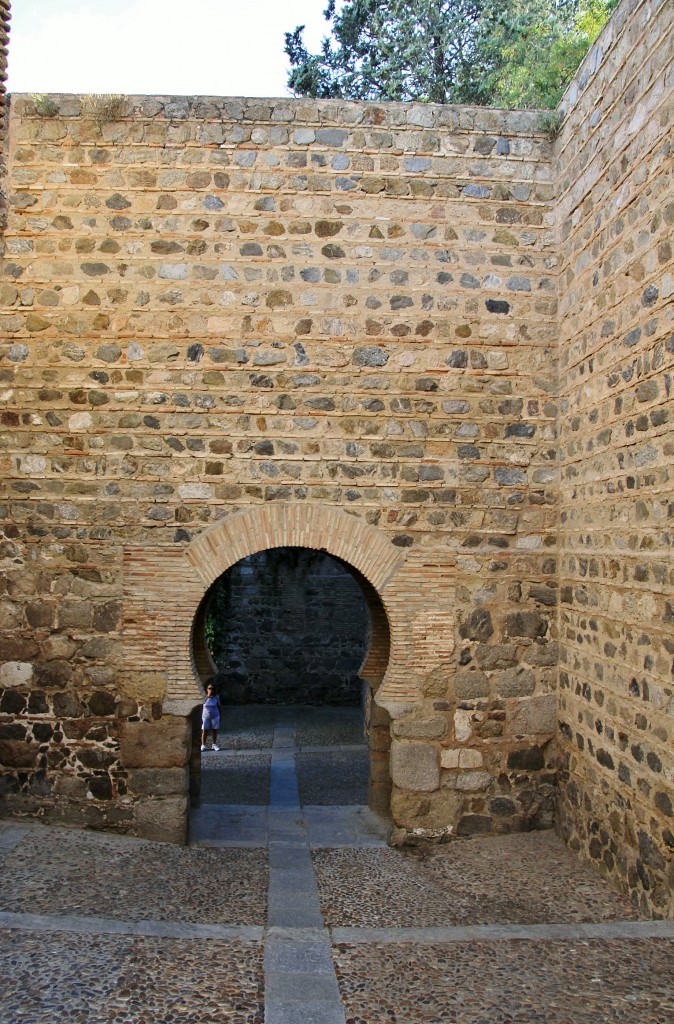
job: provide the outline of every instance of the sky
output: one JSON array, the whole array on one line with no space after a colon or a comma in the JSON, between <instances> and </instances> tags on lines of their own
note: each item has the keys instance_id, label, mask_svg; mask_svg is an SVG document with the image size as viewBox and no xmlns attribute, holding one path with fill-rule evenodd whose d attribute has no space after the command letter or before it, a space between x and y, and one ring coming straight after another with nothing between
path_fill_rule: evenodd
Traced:
<instances>
[{"instance_id":1,"label":"sky","mask_svg":"<svg viewBox=\"0 0 674 1024\"><path fill-rule=\"evenodd\" d=\"M301 24L306 24L305 42L315 53L329 26L322 15L327 0L87 0L13 0L10 30L8 91L13 92L47 93L52 92L244 96L287 96L288 60L284 52L284 33Z\"/></svg>"}]
</instances>

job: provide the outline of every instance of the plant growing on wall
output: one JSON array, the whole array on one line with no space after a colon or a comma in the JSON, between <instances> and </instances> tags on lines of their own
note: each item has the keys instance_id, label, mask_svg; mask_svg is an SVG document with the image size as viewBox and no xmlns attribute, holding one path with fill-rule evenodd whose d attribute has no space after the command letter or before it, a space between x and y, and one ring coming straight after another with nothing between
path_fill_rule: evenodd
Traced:
<instances>
[{"instance_id":1,"label":"plant growing on wall","mask_svg":"<svg viewBox=\"0 0 674 1024\"><path fill-rule=\"evenodd\" d=\"M32 94L31 98L35 106L36 113L41 117L48 118L55 117L59 111L58 103L46 94Z\"/></svg>"},{"instance_id":2,"label":"plant growing on wall","mask_svg":"<svg viewBox=\"0 0 674 1024\"><path fill-rule=\"evenodd\" d=\"M129 105L126 97L118 94L89 94L82 99L83 112L100 123L105 123L117 120L127 114Z\"/></svg>"}]
</instances>

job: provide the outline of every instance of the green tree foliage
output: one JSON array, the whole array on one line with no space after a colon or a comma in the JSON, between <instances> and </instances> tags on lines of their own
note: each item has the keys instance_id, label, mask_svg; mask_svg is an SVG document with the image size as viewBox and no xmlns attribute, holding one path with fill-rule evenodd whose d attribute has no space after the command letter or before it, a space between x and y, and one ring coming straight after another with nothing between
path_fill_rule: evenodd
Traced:
<instances>
[{"instance_id":1,"label":"green tree foliage","mask_svg":"<svg viewBox=\"0 0 674 1024\"><path fill-rule=\"evenodd\" d=\"M554 107L580 61L618 0L350 0L337 9L336 0L329 0L324 14L332 33L323 40L320 54L310 54L303 41L303 25L286 34L286 50L292 66L287 83L296 95L363 100L409 100L516 107Z\"/></svg>"},{"instance_id":2,"label":"green tree foliage","mask_svg":"<svg viewBox=\"0 0 674 1024\"><path fill-rule=\"evenodd\" d=\"M609 17L618 0L565 0L556 3L546 0L515 0L504 15L494 24L490 45L493 51L489 81L492 97L489 104L510 108L552 108L556 107L585 54Z\"/></svg>"}]
</instances>

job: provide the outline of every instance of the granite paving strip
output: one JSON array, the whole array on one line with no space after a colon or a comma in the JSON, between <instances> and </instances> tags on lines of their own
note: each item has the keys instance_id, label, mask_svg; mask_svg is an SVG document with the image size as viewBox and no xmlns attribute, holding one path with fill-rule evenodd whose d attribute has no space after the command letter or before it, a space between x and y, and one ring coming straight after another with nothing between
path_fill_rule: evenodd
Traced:
<instances>
[{"instance_id":1,"label":"granite paving strip","mask_svg":"<svg viewBox=\"0 0 674 1024\"><path fill-rule=\"evenodd\" d=\"M291 723L279 723L275 732L272 758L269 817L269 893L268 930L264 961L265 993L265 1024L297 1024L300 1019L306 1024L345 1024L345 1017L331 955L331 943L320 910L317 885L304 820L300 806L295 757L295 729Z\"/></svg>"},{"instance_id":2,"label":"granite paving strip","mask_svg":"<svg viewBox=\"0 0 674 1024\"><path fill-rule=\"evenodd\" d=\"M268 840L267 823L268 811L266 806L237 804L233 805L219 804L212 804L193 809L190 822L190 846L206 848L246 848L257 849L266 847Z\"/></svg>"},{"instance_id":3,"label":"granite paving strip","mask_svg":"<svg viewBox=\"0 0 674 1024\"><path fill-rule=\"evenodd\" d=\"M31 830L30 826L25 827L21 826L14 827L7 825L0 825L0 857L11 852L18 847Z\"/></svg>"},{"instance_id":4,"label":"granite paving strip","mask_svg":"<svg viewBox=\"0 0 674 1024\"><path fill-rule=\"evenodd\" d=\"M661 939L674 940L674 921L616 921L582 924L498 925L413 928L370 928L336 927L331 929L333 944L352 944L412 943L417 944L438 943L442 944L471 941L507 942L515 940L527 941L554 940L573 941L587 939Z\"/></svg>"},{"instance_id":5,"label":"granite paving strip","mask_svg":"<svg viewBox=\"0 0 674 1024\"><path fill-rule=\"evenodd\" d=\"M264 935L264 928L260 926L236 926L197 924L175 921L157 921L148 919L136 921L89 916L67 915L43 915L0 911L0 928L34 931L55 932L73 932L81 934L140 935L160 937L217 939L261 942Z\"/></svg>"}]
</instances>

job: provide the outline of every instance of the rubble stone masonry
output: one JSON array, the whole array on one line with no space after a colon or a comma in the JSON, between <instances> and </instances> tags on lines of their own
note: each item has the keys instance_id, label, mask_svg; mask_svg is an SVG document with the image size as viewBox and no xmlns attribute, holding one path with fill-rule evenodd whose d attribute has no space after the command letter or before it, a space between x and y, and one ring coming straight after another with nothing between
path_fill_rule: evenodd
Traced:
<instances>
[{"instance_id":1,"label":"rubble stone masonry","mask_svg":"<svg viewBox=\"0 0 674 1024\"><path fill-rule=\"evenodd\" d=\"M373 620L371 649L361 672L377 699L368 711L382 783L399 829L451 829L462 836L551 826L557 797L566 838L657 915L672 908L672 569L666 518L671 515L672 218L672 4L624 1L575 79L561 136L552 144L555 114L427 105L157 97L14 96L11 105L0 362L3 564L0 688L0 787L8 811L179 841L185 838L192 709L201 699L203 597L217 577L242 558L276 546L322 549L353 569Z\"/></svg>"},{"instance_id":2,"label":"rubble stone masonry","mask_svg":"<svg viewBox=\"0 0 674 1024\"><path fill-rule=\"evenodd\" d=\"M672 559L674 508L674 297L673 90L672 3L624 3L584 63L563 105L568 110L558 145L560 261L560 737L564 771L560 780L561 826L568 841L626 889L638 894L643 908L671 915L674 884L674 701L672 674L674 647L674 563Z\"/></svg>"}]
</instances>

